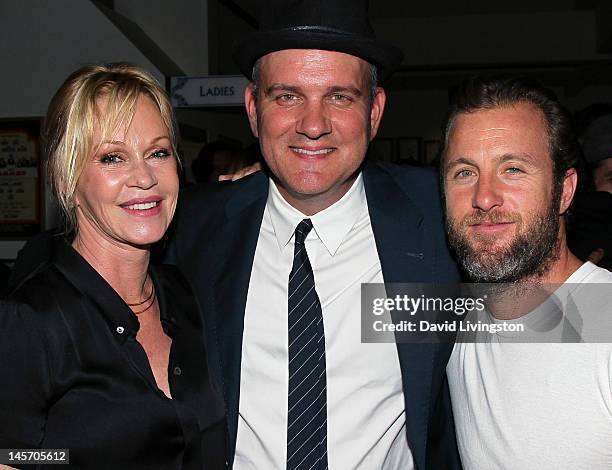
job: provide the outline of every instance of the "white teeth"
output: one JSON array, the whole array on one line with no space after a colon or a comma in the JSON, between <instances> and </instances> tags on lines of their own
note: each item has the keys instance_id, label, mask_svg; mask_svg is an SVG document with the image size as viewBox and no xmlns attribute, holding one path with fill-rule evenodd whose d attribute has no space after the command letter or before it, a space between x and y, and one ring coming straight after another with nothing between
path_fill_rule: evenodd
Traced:
<instances>
[{"instance_id":1,"label":"white teeth","mask_svg":"<svg viewBox=\"0 0 612 470\"><path fill-rule=\"evenodd\" d=\"M158 202L151 202L147 203L143 203L124 206L126 209L133 210L145 210L150 209L156 206L157 206Z\"/></svg>"},{"instance_id":2,"label":"white teeth","mask_svg":"<svg viewBox=\"0 0 612 470\"><path fill-rule=\"evenodd\" d=\"M329 148L322 149L314 151L309 150L301 148L298 148L294 147L293 150L297 153L308 155L320 155L329 153L333 151L333 149Z\"/></svg>"}]
</instances>

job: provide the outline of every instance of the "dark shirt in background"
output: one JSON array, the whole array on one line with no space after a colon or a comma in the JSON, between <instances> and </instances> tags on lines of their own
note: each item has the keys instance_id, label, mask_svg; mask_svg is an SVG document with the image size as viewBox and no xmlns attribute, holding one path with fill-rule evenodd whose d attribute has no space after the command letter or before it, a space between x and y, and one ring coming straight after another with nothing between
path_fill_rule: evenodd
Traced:
<instances>
[{"instance_id":1,"label":"dark shirt in background","mask_svg":"<svg viewBox=\"0 0 612 470\"><path fill-rule=\"evenodd\" d=\"M601 191L585 191L577 196L572 209L573 218L568 232L568 243L572 252L582 260L586 260L593 251L599 249L604 249L604 256L597 264L601 267L612 271L612 193Z\"/></svg>"}]
</instances>

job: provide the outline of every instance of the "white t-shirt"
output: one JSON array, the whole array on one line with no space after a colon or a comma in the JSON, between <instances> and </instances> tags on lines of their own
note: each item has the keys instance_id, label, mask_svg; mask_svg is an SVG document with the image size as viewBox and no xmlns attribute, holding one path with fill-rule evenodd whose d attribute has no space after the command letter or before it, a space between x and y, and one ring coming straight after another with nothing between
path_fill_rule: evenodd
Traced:
<instances>
[{"instance_id":1,"label":"white t-shirt","mask_svg":"<svg viewBox=\"0 0 612 470\"><path fill-rule=\"evenodd\" d=\"M456 343L447 369L460 454L465 470L501 469L516 470L550 470L578 469L599 470L612 469L612 336L609 343L508 343L492 341L483 343ZM596 331L598 321L612 318L612 273L587 262L571 275L565 284L582 284L586 287L596 283L610 283L609 288L596 285L598 294L609 297L608 303L584 296L572 297L581 298L589 305L578 305L581 315L580 328L587 338ZM598 307L595 312L589 306L594 302ZM529 322L537 321L530 313Z\"/></svg>"}]
</instances>

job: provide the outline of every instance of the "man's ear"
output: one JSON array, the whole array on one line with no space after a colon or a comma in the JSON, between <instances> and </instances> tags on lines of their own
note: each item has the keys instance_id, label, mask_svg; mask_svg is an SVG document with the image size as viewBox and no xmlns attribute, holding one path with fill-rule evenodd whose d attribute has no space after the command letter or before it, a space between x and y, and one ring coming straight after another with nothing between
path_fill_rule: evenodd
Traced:
<instances>
[{"instance_id":1,"label":"man's ear","mask_svg":"<svg viewBox=\"0 0 612 470\"><path fill-rule=\"evenodd\" d=\"M249 83L245 89L245 106L251 130L254 136L258 139L257 116L256 101L256 97L253 91L253 84Z\"/></svg>"},{"instance_id":2,"label":"man's ear","mask_svg":"<svg viewBox=\"0 0 612 470\"><path fill-rule=\"evenodd\" d=\"M384 89L381 87L377 87L372 101L370 121L370 140L374 139L376 135L381 121L385 106L386 100L386 95Z\"/></svg>"},{"instance_id":3,"label":"man's ear","mask_svg":"<svg viewBox=\"0 0 612 470\"><path fill-rule=\"evenodd\" d=\"M578 180L578 176L575 168L569 168L566 172L563 182L563 189L560 203L559 214L562 215L567 211L570 206L575 194L577 186Z\"/></svg>"}]
</instances>

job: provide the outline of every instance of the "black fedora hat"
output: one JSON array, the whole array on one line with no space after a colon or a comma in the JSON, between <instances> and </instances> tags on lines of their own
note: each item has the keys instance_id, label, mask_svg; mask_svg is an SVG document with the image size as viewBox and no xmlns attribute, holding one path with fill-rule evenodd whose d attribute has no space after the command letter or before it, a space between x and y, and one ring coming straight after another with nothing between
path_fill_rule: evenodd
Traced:
<instances>
[{"instance_id":1,"label":"black fedora hat","mask_svg":"<svg viewBox=\"0 0 612 470\"><path fill-rule=\"evenodd\" d=\"M361 58L377 66L380 82L385 79L400 65L403 55L400 49L377 40L368 18L368 0L258 0L259 31L249 35L235 47L234 58L241 71L247 78L251 78L252 68L257 59L269 53L286 49L320 49L347 53Z\"/></svg>"}]
</instances>

